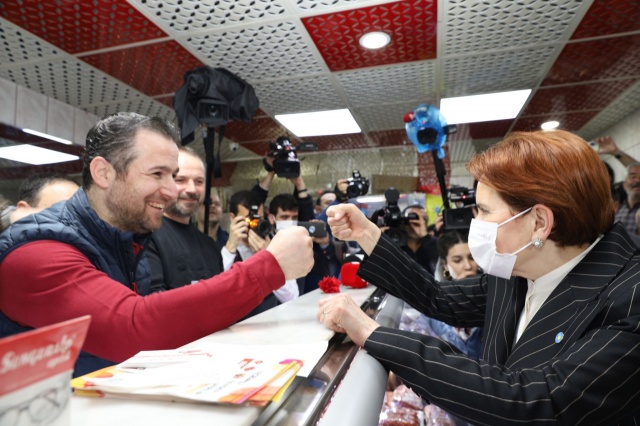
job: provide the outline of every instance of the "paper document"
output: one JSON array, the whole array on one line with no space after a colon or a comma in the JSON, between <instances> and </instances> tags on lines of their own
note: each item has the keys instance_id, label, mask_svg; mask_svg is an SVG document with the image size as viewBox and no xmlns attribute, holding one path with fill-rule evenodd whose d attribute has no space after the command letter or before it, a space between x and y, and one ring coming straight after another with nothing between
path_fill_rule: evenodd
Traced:
<instances>
[{"instance_id":1,"label":"paper document","mask_svg":"<svg viewBox=\"0 0 640 426\"><path fill-rule=\"evenodd\" d=\"M143 398L181 400L226 404L243 404L264 405L282 393L307 361L314 365L327 347L325 342L323 351L319 345L273 345L233 345L210 343L203 343L197 346L174 350L154 351L145 351L120 364L74 379L71 384L78 395L97 396L131 396Z\"/></svg>"}]
</instances>

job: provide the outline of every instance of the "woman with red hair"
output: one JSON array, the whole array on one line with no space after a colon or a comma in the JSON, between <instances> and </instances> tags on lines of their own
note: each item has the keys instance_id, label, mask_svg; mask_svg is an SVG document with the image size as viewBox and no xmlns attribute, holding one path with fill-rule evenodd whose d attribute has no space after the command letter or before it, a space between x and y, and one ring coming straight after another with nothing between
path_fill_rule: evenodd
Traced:
<instances>
[{"instance_id":1,"label":"woman with red hair","mask_svg":"<svg viewBox=\"0 0 640 426\"><path fill-rule=\"evenodd\" d=\"M468 248L485 274L456 281L439 282L412 261L352 204L335 205L327 212L334 237L358 242L368 256L359 269L360 277L409 303L421 312L457 327L484 327L483 356L478 360L469 358L438 338L378 326L345 294L321 300L317 318L329 328L346 333L423 398L472 423L481 425L546 424L636 424L640 419L640 299L635 291L640 281L640 260L634 244L622 224L613 224L614 210L607 171L597 153L581 138L565 131L512 133L506 139L474 157L466 167L478 182L476 195L478 214L471 224Z\"/></svg>"}]
</instances>

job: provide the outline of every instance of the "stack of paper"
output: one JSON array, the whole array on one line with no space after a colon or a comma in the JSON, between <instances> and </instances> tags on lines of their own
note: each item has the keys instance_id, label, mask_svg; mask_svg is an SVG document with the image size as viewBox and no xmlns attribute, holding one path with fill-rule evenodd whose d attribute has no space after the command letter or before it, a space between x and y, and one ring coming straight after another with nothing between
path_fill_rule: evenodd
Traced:
<instances>
[{"instance_id":1,"label":"stack of paper","mask_svg":"<svg viewBox=\"0 0 640 426\"><path fill-rule=\"evenodd\" d=\"M279 357L270 353L260 357L252 353L240 355L237 350L224 352L203 347L199 348L165 351L144 351L119 365L100 370L72 380L71 384L76 394L88 396L115 396L134 397L228 404L239 404L248 403L256 405L263 405L274 399L292 380L303 364L302 360Z\"/></svg>"}]
</instances>

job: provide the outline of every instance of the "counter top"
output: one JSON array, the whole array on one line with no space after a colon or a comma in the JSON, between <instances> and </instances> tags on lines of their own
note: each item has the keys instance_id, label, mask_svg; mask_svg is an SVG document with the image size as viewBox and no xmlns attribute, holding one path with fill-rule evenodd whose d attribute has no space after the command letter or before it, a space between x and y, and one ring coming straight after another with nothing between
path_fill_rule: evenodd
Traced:
<instances>
[{"instance_id":1,"label":"counter top","mask_svg":"<svg viewBox=\"0 0 640 426\"><path fill-rule=\"evenodd\" d=\"M138 400L131 398L93 398L73 396L70 400L71 408L71 426L112 426L143 425L164 426L186 424L191 426L208 425L243 426L252 424L258 417L264 408L240 406L227 406L208 404ZM315 317L320 299L329 296L317 290L213 334L191 343L186 347L206 342L259 345L316 342L327 342L334 336L334 332L324 327ZM357 304L362 304L375 291L375 287L369 286L363 289L354 289L341 287L341 291L349 293Z\"/></svg>"}]
</instances>

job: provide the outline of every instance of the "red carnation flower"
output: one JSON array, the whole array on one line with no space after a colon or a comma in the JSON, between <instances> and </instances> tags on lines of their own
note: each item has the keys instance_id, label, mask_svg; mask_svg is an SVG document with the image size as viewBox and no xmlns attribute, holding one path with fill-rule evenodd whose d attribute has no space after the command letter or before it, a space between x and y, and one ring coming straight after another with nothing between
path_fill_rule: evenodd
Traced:
<instances>
[{"instance_id":1,"label":"red carnation flower","mask_svg":"<svg viewBox=\"0 0 640 426\"><path fill-rule=\"evenodd\" d=\"M337 278L328 276L319 281L319 288L325 293L336 293L340 292L340 282Z\"/></svg>"}]
</instances>

